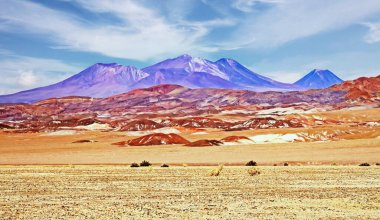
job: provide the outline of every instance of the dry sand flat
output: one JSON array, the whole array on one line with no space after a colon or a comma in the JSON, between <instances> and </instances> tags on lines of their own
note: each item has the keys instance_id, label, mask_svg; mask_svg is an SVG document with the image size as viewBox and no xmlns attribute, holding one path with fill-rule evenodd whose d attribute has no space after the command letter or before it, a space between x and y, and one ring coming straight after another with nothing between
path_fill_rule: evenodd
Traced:
<instances>
[{"instance_id":1,"label":"dry sand flat","mask_svg":"<svg viewBox=\"0 0 380 220\"><path fill-rule=\"evenodd\" d=\"M313 142L266 144L224 146L205 147L201 148L176 145L121 147L110 144L115 142L130 139L121 133L105 132L87 132L79 135L61 136L42 136L38 134L10 134L0 133L0 164L122 164L142 161L144 159L154 163L171 163L208 164L227 163L242 164L250 160L255 160L261 164L269 164L286 162L308 164L357 164L362 162L379 163L380 147L380 138L355 139L326 142ZM203 138L215 139L232 135L241 135L250 136L254 133L259 134L270 131L263 131L219 132L208 131L210 136L185 134L184 137L190 140L195 140ZM99 142L73 144L72 142L84 139L95 140ZM375 136L380 132L377 128ZM281 133L277 128L276 133Z\"/></svg>"},{"instance_id":2,"label":"dry sand flat","mask_svg":"<svg viewBox=\"0 0 380 220\"><path fill-rule=\"evenodd\" d=\"M112 145L112 143L129 140L135 138L130 132L75 131L71 130L42 133L7 133L0 130L0 164L127 164L144 160L148 160L154 163L169 163L210 164L225 163L242 164L250 160L255 160L261 164L269 164L287 162L309 164L357 164L362 162L379 163L380 147L380 126L359 125L351 122L364 123L370 121L375 122L380 120L380 108L375 109L335 111L297 115L304 117L319 117L329 120L343 121L343 124L324 124L316 127L306 128L292 128L260 129L237 131L224 131L216 129L204 129L203 133L196 132L192 129L170 128L170 132L176 131L180 135L190 141L194 141L202 139L214 139L218 140L233 135L251 137L259 135L278 134L298 134L319 135L325 133L332 136L331 141L325 142L314 142L236 145L230 146L219 146L200 148L191 148L180 145L174 145L123 147ZM71 143L80 140L92 140L97 141L92 143ZM142 132L134 132L132 134L137 135Z\"/></svg>"},{"instance_id":3,"label":"dry sand flat","mask_svg":"<svg viewBox=\"0 0 380 220\"><path fill-rule=\"evenodd\" d=\"M257 176L249 176L247 172L248 167L225 167L218 177L207 177L210 167L131 168L126 166L0 166L0 219L7 219L181 219L309 219L380 219L380 166L367 167L351 166L319 166L257 167L262 173Z\"/></svg>"}]
</instances>

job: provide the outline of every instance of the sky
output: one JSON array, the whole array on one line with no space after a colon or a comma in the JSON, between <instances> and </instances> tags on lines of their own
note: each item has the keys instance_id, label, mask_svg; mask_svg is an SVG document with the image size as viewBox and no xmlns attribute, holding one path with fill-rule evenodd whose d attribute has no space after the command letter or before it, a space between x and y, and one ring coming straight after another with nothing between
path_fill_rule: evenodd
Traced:
<instances>
[{"instance_id":1,"label":"sky","mask_svg":"<svg viewBox=\"0 0 380 220\"><path fill-rule=\"evenodd\" d=\"M188 54L214 61L224 57L234 59L255 72L282 82L293 83L313 69L329 69L344 80L354 79L360 76L375 76L380 74L380 0L207 0L28 0L0 0L0 94L6 94L51 84L67 78L96 63L118 63L142 68L168 58L176 57L182 54Z\"/></svg>"}]
</instances>

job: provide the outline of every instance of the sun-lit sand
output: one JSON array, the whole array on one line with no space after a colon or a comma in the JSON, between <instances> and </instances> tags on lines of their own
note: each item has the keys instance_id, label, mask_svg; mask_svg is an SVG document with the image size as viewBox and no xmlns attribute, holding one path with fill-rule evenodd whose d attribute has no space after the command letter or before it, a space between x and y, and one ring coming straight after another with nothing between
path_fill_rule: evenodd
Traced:
<instances>
[{"instance_id":1,"label":"sun-lit sand","mask_svg":"<svg viewBox=\"0 0 380 220\"><path fill-rule=\"evenodd\" d=\"M0 166L0 218L5 219L157 219L271 219L380 219L380 166L363 167L355 166L273 166L257 167L261 174L252 176L247 173L249 167L224 167L219 176L209 176L210 167L206 167L132 168L125 166L78 166Z\"/></svg>"}]
</instances>

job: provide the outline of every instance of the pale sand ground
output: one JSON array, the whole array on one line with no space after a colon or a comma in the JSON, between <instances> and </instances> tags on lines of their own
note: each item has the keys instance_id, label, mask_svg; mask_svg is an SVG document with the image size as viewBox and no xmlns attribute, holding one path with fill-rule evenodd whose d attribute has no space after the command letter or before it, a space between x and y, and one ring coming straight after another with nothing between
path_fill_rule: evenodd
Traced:
<instances>
[{"instance_id":1,"label":"pale sand ground","mask_svg":"<svg viewBox=\"0 0 380 220\"><path fill-rule=\"evenodd\" d=\"M316 219L380 219L380 166L363 167L355 166L303 166L275 167L271 166L257 167L262 173L257 176L249 176L247 172L248 167L225 167L219 177L208 177L209 167L130 168L126 166L0 166L0 219Z\"/></svg>"},{"instance_id":2,"label":"pale sand ground","mask_svg":"<svg viewBox=\"0 0 380 220\"><path fill-rule=\"evenodd\" d=\"M289 162L294 164L298 163L307 164L357 164L363 162L375 163L380 161L380 138L357 139L326 142L271 144L239 145L233 146L197 147L192 148L179 145L128 147L119 147L111 144L111 143L132 138L119 133L95 132L87 132L83 134L67 136L40 136L40 134L8 134L0 133L0 164L125 164L147 160L157 164L161 163L178 164L186 163L191 164L216 164L220 163L231 164L243 164L250 160L254 160L261 164L271 165L275 163ZM221 135L219 131L208 135L182 135L187 138L197 139L223 137L234 134L247 134L257 131L245 131L225 134ZM74 144L71 142L83 139L98 140L98 142Z\"/></svg>"}]
</instances>

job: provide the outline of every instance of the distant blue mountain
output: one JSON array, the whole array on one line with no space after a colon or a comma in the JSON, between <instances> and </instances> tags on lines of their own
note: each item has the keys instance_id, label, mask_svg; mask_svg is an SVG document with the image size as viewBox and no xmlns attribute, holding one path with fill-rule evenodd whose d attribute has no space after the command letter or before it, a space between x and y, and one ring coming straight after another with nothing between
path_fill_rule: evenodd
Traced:
<instances>
[{"instance_id":1,"label":"distant blue mountain","mask_svg":"<svg viewBox=\"0 0 380 220\"><path fill-rule=\"evenodd\" d=\"M258 91L266 91L271 90L275 91L278 90L282 91L287 90L300 90L300 88L291 84L283 83L276 81L253 72L242 65L235 60L226 58L223 58L215 62L215 63L221 71L227 75L229 81L233 82L237 84L242 88L245 87L248 89Z\"/></svg>"},{"instance_id":2,"label":"distant blue mountain","mask_svg":"<svg viewBox=\"0 0 380 220\"><path fill-rule=\"evenodd\" d=\"M97 63L87 68L79 73L60 82L47 86L24 91L8 95L0 95L0 103L30 103L48 98L70 96L106 97L115 94L127 92L132 85L141 79L147 76L147 74L140 70L132 66L125 66L114 63L108 64Z\"/></svg>"},{"instance_id":3,"label":"distant blue mountain","mask_svg":"<svg viewBox=\"0 0 380 220\"><path fill-rule=\"evenodd\" d=\"M294 85L297 85L303 87L307 89L320 89L328 87L343 82L343 80L341 79L333 73L331 71L327 70L314 69L306 75L299 80L294 83Z\"/></svg>"}]
</instances>

